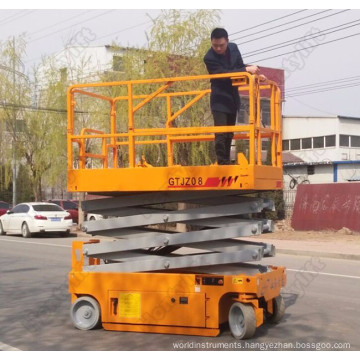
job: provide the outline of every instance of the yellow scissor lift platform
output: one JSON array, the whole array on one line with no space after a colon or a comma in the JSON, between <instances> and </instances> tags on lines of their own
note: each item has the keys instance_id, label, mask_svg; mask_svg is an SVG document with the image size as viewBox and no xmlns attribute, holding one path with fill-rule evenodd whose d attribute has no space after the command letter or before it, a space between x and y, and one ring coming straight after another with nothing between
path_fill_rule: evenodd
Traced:
<instances>
[{"instance_id":1,"label":"yellow scissor lift platform","mask_svg":"<svg viewBox=\"0 0 360 360\"><path fill-rule=\"evenodd\" d=\"M82 202L85 211L102 215L103 219L84 222L83 229L95 237L88 242L78 241L73 243L73 268L69 275L69 290L72 295L71 315L74 325L81 329L92 329L101 323L104 328L110 330L167 333L212 336L218 335L221 324L228 322L232 333L237 339L250 338L266 318L278 323L286 309L280 291L286 281L285 268L248 264L276 254L274 246L264 243L245 241L237 238L272 231L272 222L248 215L273 208L273 202L248 194L255 191L282 189L281 135L281 104L280 91L272 81L261 84L258 77L243 73L226 74L74 85L68 89L68 191L73 192L86 192L107 197ZM230 79L243 95L248 97L249 121L232 127L199 126L206 121L198 121L194 127L188 114L209 92L208 81L215 78ZM234 132L234 139L244 142L247 148L235 156L234 165L217 165L177 164L174 155L177 144L210 142L218 132ZM166 153L165 161L158 166L146 163L146 150L153 146ZM267 92L269 101L270 122L267 127L262 123L261 92ZM152 102L157 102L154 124L143 121ZM264 141L268 144L268 161L263 164L262 151ZM179 223L192 231L178 231Z\"/></svg>"}]
</instances>

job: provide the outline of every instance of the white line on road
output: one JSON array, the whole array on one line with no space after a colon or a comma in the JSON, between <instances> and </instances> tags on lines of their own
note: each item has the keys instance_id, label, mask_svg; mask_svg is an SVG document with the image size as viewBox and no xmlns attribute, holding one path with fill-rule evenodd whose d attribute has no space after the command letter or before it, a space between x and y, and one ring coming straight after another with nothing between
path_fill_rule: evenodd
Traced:
<instances>
[{"instance_id":1,"label":"white line on road","mask_svg":"<svg viewBox=\"0 0 360 360\"><path fill-rule=\"evenodd\" d=\"M51 246L58 247L65 247L70 248L73 246L69 245L65 245L55 244L46 243L34 242L28 241L4 239L0 239L0 241L20 243L30 244L39 245Z\"/></svg>"},{"instance_id":2,"label":"white line on road","mask_svg":"<svg viewBox=\"0 0 360 360\"><path fill-rule=\"evenodd\" d=\"M20 349L13 347L4 343L0 342L0 351L21 351Z\"/></svg>"},{"instance_id":3,"label":"white line on road","mask_svg":"<svg viewBox=\"0 0 360 360\"><path fill-rule=\"evenodd\" d=\"M300 270L292 269L288 269L287 267L286 271L291 271L295 272L308 273L319 275L333 276L338 277L351 278L356 279L360 279L360 276L343 275L341 274L326 273L313 271Z\"/></svg>"}]
</instances>

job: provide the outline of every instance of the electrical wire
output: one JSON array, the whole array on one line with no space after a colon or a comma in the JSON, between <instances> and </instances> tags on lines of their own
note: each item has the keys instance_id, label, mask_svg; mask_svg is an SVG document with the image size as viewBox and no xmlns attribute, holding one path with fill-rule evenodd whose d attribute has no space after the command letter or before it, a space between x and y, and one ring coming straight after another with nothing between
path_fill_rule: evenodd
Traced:
<instances>
[{"instance_id":1,"label":"electrical wire","mask_svg":"<svg viewBox=\"0 0 360 360\"><path fill-rule=\"evenodd\" d=\"M244 36L233 39L231 40L233 41L245 38L251 36L259 34L279 27L279 26L283 26L294 23L295 22L312 17L323 13L331 11L331 9L327 9L314 14L309 15L305 17L301 18L288 22L272 27L267 29L261 30L257 32L250 34L244 35Z\"/></svg>"},{"instance_id":2,"label":"electrical wire","mask_svg":"<svg viewBox=\"0 0 360 360\"><path fill-rule=\"evenodd\" d=\"M307 35L297 38L276 44L260 49L248 52L249 53L244 53L243 56L251 57L252 56L257 55L271 51L273 51L281 48L300 43L300 41L298 40L304 41L308 41L318 37L328 35L332 33L340 31L356 26L360 25L360 19L359 19L346 23L317 32L315 35ZM344 25L349 25L338 30L339 27L346 26ZM325 31L336 29L332 31L327 32ZM348 24L354 24L352 25ZM279 46L276 45L281 45Z\"/></svg>"},{"instance_id":3,"label":"electrical wire","mask_svg":"<svg viewBox=\"0 0 360 360\"><path fill-rule=\"evenodd\" d=\"M357 33L350 35L340 38L325 42L317 44L313 46L305 47L299 50L295 50L285 53L281 54L266 58L256 60L256 62L258 62L275 58L286 55L291 54L305 50L319 46L320 46L338 41L353 37L359 35L360 35L360 33Z\"/></svg>"},{"instance_id":4,"label":"electrical wire","mask_svg":"<svg viewBox=\"0 0 360 360\"><path fill-rule=\"evenodd\" d=\"M53 35L65 30L72 28L75 25L71 25L53 32L39 37L32 40L27 43L29 44L42 39ZM108 10L100 14L98 14L83 21L76 23L76 25L79 25L94 19L105 15L109 13L112 13L118 10Z\"/></svg>"},{"instance_id":5,"label":"electrical wire","mask_svg":"<svg viewBox=\"0 0 360 360\"><path fill-rule=\"evenodd\" d=\"M250 30L261 26L264 25L274 22L281 19L289 17L302 12L307 11L307 9L303 9L287 15L271 20L257 25L253 26L249 28L243 29L233 33L229 34L229 36L231 36L241 32Z\"/></svg>"},{"instance_id":6,"label":"electrical wire","mask_svg":"<svg viewBox=\"0 0 360 360\"><path fill-rule=\"evenodd\" d=\"M338 15L345 12L349 11L351 9L345 9L347 10L343 10L336 13L321 17L317 19L306 22L298 25L274 32L270 34L264 35L261 37L260 37L250 40L241 43L237 43L237 45L241 45L267 37L281 33L285 31L286 31L306 25L323 19Z\"/></svg>"}]
</instances>

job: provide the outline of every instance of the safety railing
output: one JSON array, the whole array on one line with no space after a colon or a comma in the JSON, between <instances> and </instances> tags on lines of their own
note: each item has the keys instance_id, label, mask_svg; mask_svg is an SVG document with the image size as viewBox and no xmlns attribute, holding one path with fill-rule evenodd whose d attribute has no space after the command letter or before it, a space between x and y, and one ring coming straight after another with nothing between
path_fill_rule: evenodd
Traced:
<instances>
[{"instance_id":1,"label":"safety railing","mask_svg":"<svg viewBox=\"0 0 360 360\"><path fill-rule=\"evenodd\" d=\"M262 165L262 139L268 139L271 143L271 166L281 167L281 98L280 91L275 82L269 81L261 83L258 76L245 73L228 73L230 74L207 75L154 79L84 84L71 86L68 90L68 124L67 128L68 168L74 169L74 160L78 160L77 168L85 169L87 160L92 158L99 159L103 168L119 168L118 153L120 148L126 147L128 151L128 167L132 168L137 166L136 161L144 154L136 154L137 145L146 145L165 144L167 153L167 166L174 166L174 143L213 141L215 133L233 132L235 141L240 139L248 141L248 165ZM174 121L211 92L209 88L209 80L230 78L241 94L248 97L249 107L249 119L248 123L231 126L188 126L182 127L174 126ZM79 129L79 125L76 121L76 114L84 112L84 108L77 110L77 96L83 96L98 100L107 102L110 108L107 121L96 125L96 129L86 127ZM155 99L161 99L164 103L164 118L159 127L141 127L136 117L137 113ZM264 126L261 121L261 98L260 93L267 91L270 107L270 126ZM117 108L118 103L126 104L126 118L125 131L118 131L120 118ZM86 148L86 142L93 139L102 141L96 153ZM123 95L109 96L105 93L117 88L122 88ZM183 100L180 107L177 101L176 110L173 105L174 99L186 99L191 97L190 101ZM156 89L137 91L139 85L151 87L156 86ZM177 84L187 85L190 90L177 89ZM195 86L201 86L196 90L191 88ZM124 113L120 119L123 121Z\"/></svg>"}]
</instances>

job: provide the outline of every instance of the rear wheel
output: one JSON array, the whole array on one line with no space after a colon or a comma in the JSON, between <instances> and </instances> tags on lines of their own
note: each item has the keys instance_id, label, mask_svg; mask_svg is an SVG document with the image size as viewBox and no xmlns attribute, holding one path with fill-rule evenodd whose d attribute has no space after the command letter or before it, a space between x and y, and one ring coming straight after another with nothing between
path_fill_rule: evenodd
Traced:
<instances>
[{"instance_id":1,"label":"rear wheel","mask_svg":"<svg viewBox=\"0 0 360 360\"><path fill-rule=\"evenodd\" d=\"M22 225L21 232L22 232L22 236L25 238L29 238L31 237L31 233L28 226L26 222L25 221Z\"/></svg>"},{"instance_id":2,"label":"rear wheel","mask_svg":"<svg viewBox=\"0 0 360 360\"><path fill-rule=\"evenodd\" d=\"M0 222L0 235L6 235L6 233L3 228L1 221Z\"/></svg>"},{"instance_id":3,"label":"rear wheel","mask_svg":"<svg viewBox=\"0 0 360 360\"><path fill-rule=\"evenodd\" d=\"M66 237L70 235L70 230L66 230L66 231L60 233L61 238L62 237Z\"/></svg>"},{"instance_id":4,"label":"rear wheel","mask_svg":"<svg viewBox=\"0 0 360 360\"><path fill-rule=\"evenodd\" d=\"M285 312L285 303L283 297L280 295L273 299L273 314L270 314L267 318L268 321L272 323L279 323L281 320Z\"/></svg>"},{"instance_id":5,"label":"rear wheel","mask_svg":"<svg viewBox=\"0 0 360 360\"><path fill-rule=\"evenodd\" d=\"M256 329L256 321L255 312L251 304L247 304L236 302L230 308L228 320L229 320L229 325L231 332L235 339L239 340L244 339L248 339L252 337L255 333Z\"/></svg>"},{"instance_id":6,"label":"rear wheel","mask_svg":"<svg viewBox=\"0 0 360 360\"><path fill-rule=\"evenodd\" d=\"M82 296L73 303L71 307L71 316L73 323L75 327L81 330L90 330L96 328L100 325L101 321L101 316L100 307L98 303L94 298L87 296Z\"/></svg>"}]
</instances>

